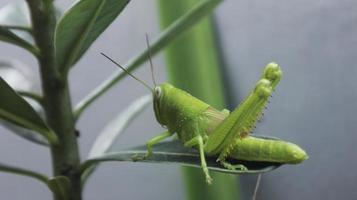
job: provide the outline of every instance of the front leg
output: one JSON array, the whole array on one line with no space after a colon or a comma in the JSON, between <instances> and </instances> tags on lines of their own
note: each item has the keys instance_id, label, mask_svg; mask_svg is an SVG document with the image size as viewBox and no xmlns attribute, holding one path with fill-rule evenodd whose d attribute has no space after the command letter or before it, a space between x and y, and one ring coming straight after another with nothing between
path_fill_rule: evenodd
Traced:
<instances>
[{"instance_id":1,"label":"front leg","mask_svg":"<svg viewBox=\"0 0 357 200\"><path fill-rule=\"evenodd\" d=\"M198 145L198 147L200 155L201 166L205 175L206 181L209 184L211 184L213 179L210 177L208 168L206 162L205 158L204 149L203 139L201 135L198 135L193 138L185 143L184 142L184 146L189 147L193 147Z\"/></svg>"},{"instance_id":2,"label":"front leg","mask_svg":"<svg viewBox=\"0 0 357 200\"><path fill-rule=\"evenodd\" d=\"M170 131L165 131L165 132L158 135L152 138L146 143L147 147L147 152L144 156L134 155L132 158L133 161L143 160L147 158L152 155L153 151L152 150L153 145L154 145L171 136L172 136L172 133L168 132Z\"/></svg>"},{"instance_id":3,"label":"front leg","mask_svg":"<svg viewBox=\"0 0 357 200\"><path fill-rule=\"evenodd\" d=\"M145 156L145 158L149 157L153 153L152 149L153 145L154 145L171 136L172 136L172 133L168 132L170 131L165 131L165 132L161 134L156 136L151 139L146 143L147 147L147 151L148 150Z\"/></svg>"}]
</instances>

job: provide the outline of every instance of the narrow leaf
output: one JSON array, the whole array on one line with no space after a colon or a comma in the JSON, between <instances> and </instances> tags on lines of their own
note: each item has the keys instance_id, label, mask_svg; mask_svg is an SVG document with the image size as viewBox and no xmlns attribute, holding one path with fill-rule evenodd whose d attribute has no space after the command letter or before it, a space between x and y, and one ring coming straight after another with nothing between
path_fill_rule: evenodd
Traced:
<instances>
[{"instance_id":1,"label":"narrow leaf","mask_svg":"<svg viewBox=\"0 0 357 200\"><path fill-rule=\"evenodd\" d=\"M31 91L34 87L34 85L35 81L34 81L32 72L27 65L17 60L0 60L0 76L15 90L27 91Z\"/></svg>"},{"instance_id":2,"label":"narrow leaf","mask_svg":"<svg viewBox=\"0 0 357 200\"><path fill-rule=\"evenodd\" d=\"M23 48L27 50L36 56L40 55L39 54L39 49L34 46L18 36L6 28L2 26L0 26L0 41L2 41L10 43L18 46Z\"/></svg>"},{"instance_id":3,"label":"narrow leaf","mask_svg":"<svg viewBox=\"0 0 357 200\"><path fill-rule=\"evenodd\" d=\"M46 184L47 184L48 177L44 175L37 172L32 171L27 169L17 167L8 165L6 164L0 163L0 170L1 172L5 172L19 175L31 177L36 179Z\"/></svg>"},{"instance_id":4,"label":"narrow leaf","mask_svg":"<svg viewBox=\"0 0 357 200\"><path fill-rule=\"evenodd\" d=\"M34 91L35 85L38 82L33 79L33 71L29 70L28 66L25 65L19 61L15 60L0 60L0 76L16 91L17 91L20 96L25 97L34 101L40 105L43 104L43 99L41 95ZM29 101L29 102L32 106L31 101Z\"/></svg>"},{"instance_id":5,"label":"narrow leaf","mask_svg":"<svg viewBox=\"0 0 357 200\"><path fill-rule=\"evenodd\" d=\"M13 123L20 126L37 132L46 138L50 143L55 144L57 143L57 138L54 132L48 128L44 122L32 107L9 86L0 76L0 118L4 119L11 123Z\"/></svg>"},{"instance_id":6,"label":"narrow leaf","mask_svg":"<svg viewBox=\"0 0 357 200\"><path fill-rule=\"evenodd\" d=\"M107 124L95 141L95 142L91 149L88 157L90 158L102 155L109 151L114 143L121 133L123 133L126 128L133 120L137 116L148 106L152 99L151 95L145 95L135 101L130 105L115 118ZM89 177L96 169L97 165L92 165L82 176L82 180L83 186Z\"/></svg>"},{"instance_id":7,"label":"narrow leaf","mask_svg":"<svg viewBox=\"0 0 357 200\"><path fill-rule=\"evenodd\" d=\"M175 141L165 142L160 143L154 146L153 151L153 155L144 160L140 160L135 162L159 163L170 164L181 164L179 165L201 168L201 164L199 154L197 150L190 148L184 147L180 141L176 140ZM245 165L248 169L247 171L237 170L229 170L223 167L218 163L216 161L217 157L207 157L206 160L209 169L215 171L233 174L246 174L263 173L268 172L277 168L282 165L280 163L262 162L256 162L233 160L228 161L234 164L241 164ZM114 152L107 153L101 156L95 157L88 160L82 165L82 173L91 166L99 162L112 161L132 161L133 156L143 156L147 153L147 149L146 145L142 145L131 149Z\"/></svg>"},{"instance_id":8,"label":"narrow leaf","mask_svg":"<svg viewBox=\"0 0 357 200\"><path fill-rule=\"evenodd\" d=\"M189 29L204 17L211 13L212 11L222 0L205 0L201 1L191 9L164 29L161 33L156 39L152 41L151 46L151 51L152 55L154 55L164 48L180 35ZM124 77L126 76L126 73L117 72L119 73L114 74L96 88L89 94L76 106L76 110L80 111L78 114L78 116L92 103L99 97L103 95L107 91L111 88ZM149 52L148 49L145 49L126 63L125 66L129 72L133 71L148 59Z\"/></svg>"},{"instance_id":9,"label":"narrow leaf","mask_svg":"<svg viewBox=\"0 0 357 200\"><path fill-rule=\"evenodd\" d=\"M10 86L16 90L27 91L32 91L34 83L29 74L30 72L26 70L27 66L20 62L15 60L9 61L0 61L0 75ZM9 130L13 132L19 136L38 144L44 145L48 145L48 141L41 135L31 130L23 128L19 126L0 119L0 124ZM42 107L31 99L27 101L41 117L43 112Z\"/></svg>"},{"instance_id":10,"label":"narrow leaf","mask_svg":"<svg viewBox=\"0 0 357 200\"><path fill-rule=\"evenodd\" d=\"M67 72L71 66L75 64L97 38L121 12L129 2L129 0L80 0L72 8L68 10L60 20L55 32L56 57L58 65L63 72Z\"/></svg>"},{"instance_id":11,"label":"narrow leaf","mask_svg":"<svg viewBox=\"0 0 357 200\"><path fill-rule=\"evenodd\" d=\"M94 144L91 149L88 157L90 158L101 155L108 151L112 146L115 142L118 137L126 128L134 118L144 110L148 105L152 99L151 95L146 95L136 100L123 111L115 118L107 124L101 132L96 139Z\"/></svg>"},{"instance_id":12,"label":"narrow leaf","mask_svg":"<svg viewBox=\"0 0 357 200\"><path fill-rule=\"evenodd\" d=\"M33 55L38 56L39 52L38 48L34 45L34 41L31 32L31 27L29 10L25 2L16 2L7 5L0 9L0 40L6 42L16 45L25 49L32 53Z\"/></svg>"},{"instance_id":13,"label":"narrow leaf","mask_svg":"<svg viewBox=\"0 0 357 200\"><path fill-rule=\"evenodd\" d=\"M45 146L48 146L48 141L41 135L34 131L27 129L21 127L3 120L0 120L0 124L17 135L25 139L35 143L38 144Z\"/></svg>"},{"instance_id":14,"label":"narrow leaf","mask_svg":"<svg viewBox=\"0 0 357 200\"><path fill-rule=\"evenodd\" d=\"M29 32L31 29L31 22L29 10L27 5L25 1L20 1L18 2L13 2L5 6L0 9L0 25L4 27L8 27L10 31L17 35L19 37L31 44L35 44L32 36Z\"/></svg>"}]
</instances>

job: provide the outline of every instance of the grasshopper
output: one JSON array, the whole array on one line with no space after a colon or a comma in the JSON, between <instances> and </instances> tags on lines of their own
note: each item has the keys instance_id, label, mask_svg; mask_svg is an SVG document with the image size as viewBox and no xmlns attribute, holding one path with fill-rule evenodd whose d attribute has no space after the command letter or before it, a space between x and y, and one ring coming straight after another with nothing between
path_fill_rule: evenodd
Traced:
<instances>
[{"instance_id":1,"label":"grasshopper","mask_svg":"<svg viewBox=\"0 0 357 200\"><path fill-rule=\"evenodd\" d=\"M188 93L168 83L164 83L151 89L148 85L139 80L110 58L102 53L106 57L135 79L142 83L152 91L153 97L153 104L155 116L159 123L168 130L161 134L151 139L147 143L147 154L143 157L134 157L133 160L144 159L153 154L152 146L156 144L176 133L180 141L187 147L196 148L199 152L201 165L207 183L211 184L212 180L205 159L206 156L213 156L217 157L217 161L225 168L233 170L247 170L246 166L239 164L233 165L227 161L227 158L240 160L253 161L263 161L292 164L297 164L307 159L308 157L304 150L295 144L280 140L274 140L254 137L249 135L252 131L266 106L268 100L282 76L282 72L277 63L270 63L266 66L260 79L256 84L254 88L241 104L231 112L226 109L219 111L206 103L194 97Z\"/></svg>"}]
</instances>

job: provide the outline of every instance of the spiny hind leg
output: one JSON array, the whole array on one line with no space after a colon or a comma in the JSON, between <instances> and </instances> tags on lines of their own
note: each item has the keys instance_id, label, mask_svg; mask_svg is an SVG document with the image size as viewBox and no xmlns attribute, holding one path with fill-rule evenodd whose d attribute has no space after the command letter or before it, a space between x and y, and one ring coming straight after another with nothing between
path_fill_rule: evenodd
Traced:
<instances>
[{"instance_id":1,"label":"spiny hind leg","mask_svg":"<svg viewBox=\"0 0 357 200\"><path fill-rule=\"evenodd\" d=\"M205 175L206 182L209 184L211 184L213 179L210 177L209 172L205 158L204 150L203 139L201 135L197 135L197 136L190 140L185 143L184 146L188 147L192 147L198 145L198 147L200 155L201 166Z\"/></svg>"},{"instance_id":2,"label":"spiny hind leg","mask_svg":"<svg viewBox=\"0 0 357 200\"><path fill-rule=\"evenodd\" d=\"M152 138L146 143L147 147L147 153L143 156L137 155L137 154L132 157L132 160L135 161L142 160L147 158L152 155L153 151L152 150L153 145L154 145L171 136L172 136L172 133L168 132L170 131L165 131L165 132L156 136Z\"/></svg>"},{"instance_id":3,"label":"spiny hind leg","mask_svg":"<svg viewBox=\"0 0 357 200\"><path fill-rule=\"evenodd\" d=\"M272 92L272 82L265 78L263 78L258 81L256 85L248 97L223 120L209 135L209 137L205 144L205 152L212 154L220 154L223 150L223 154L229 154L229 148L233 145L235 145L235 139L247 137L252 131L256 123L263 111L268 101L268 99Z\"/></svg>"}]
</instances>

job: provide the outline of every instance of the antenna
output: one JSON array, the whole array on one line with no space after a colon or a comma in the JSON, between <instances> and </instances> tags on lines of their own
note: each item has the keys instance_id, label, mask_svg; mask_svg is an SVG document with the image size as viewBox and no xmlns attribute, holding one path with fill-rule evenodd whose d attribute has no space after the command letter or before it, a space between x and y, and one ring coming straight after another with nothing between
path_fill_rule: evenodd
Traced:
<instances>
[{"instance_id":1,"label":"antenna","mask_svg":"<svg viewBox=\"0 0 357 200\"><path fill-rule=\"evenodd\" d=\"M146 35L146 42L148 50L148 54L150 65L151 72L153 83L156 88L157 85L155 79L154 73L154 69L152 61L152 57L150 44L149 41L148 35L146 32L145 37Z\"/></svg>"},{"instance_id":2,"label":"antenna","mask_svg":"<svg viewBox=\"0 0 357 200\"><path fill-rule=\"evenodd\" d=\"M130 73L128 70L123 67L118 63L108 56L102 52L101 51L101 55L103 55L105 57L117 66L122 69L125 73L129 75L136 80L142 84L146 87L151 91L153 91L153 89L148 85L144 82Z\"/></svg>"}]
</instances>

